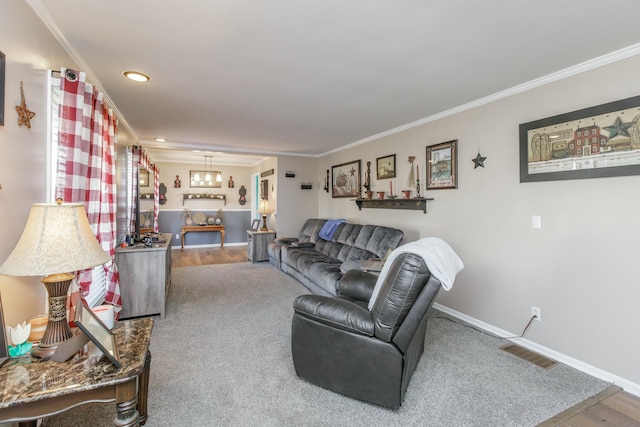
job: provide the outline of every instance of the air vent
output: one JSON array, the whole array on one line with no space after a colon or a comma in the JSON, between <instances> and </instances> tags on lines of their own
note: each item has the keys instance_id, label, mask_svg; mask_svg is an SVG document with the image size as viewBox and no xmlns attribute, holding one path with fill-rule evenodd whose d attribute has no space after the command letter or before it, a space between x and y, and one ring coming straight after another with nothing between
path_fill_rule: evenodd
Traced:
<instances>
[{"instance_id":1,"label":"air vent","mask_svg":"<svg viewBox=\"0 0 640 427\"><path fill-rule=\"evenodd\" d=\"M500 348L507 352L533 364L544 369L548 369L552 367L557 364L557 362L532 351L514 344L510 344Z\"/></svg>"}]
</instances>

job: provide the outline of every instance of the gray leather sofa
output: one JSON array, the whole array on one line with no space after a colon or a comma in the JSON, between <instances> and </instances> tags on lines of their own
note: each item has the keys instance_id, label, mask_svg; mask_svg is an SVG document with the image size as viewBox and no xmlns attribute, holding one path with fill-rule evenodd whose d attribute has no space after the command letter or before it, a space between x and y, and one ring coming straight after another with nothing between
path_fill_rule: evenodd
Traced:
<instances>
[{"instance_id":1,"label":"gray leather sofa","mask_svg":"<svg viewBox=\"0 0 640 427\"><path fill-rule=\"evenodd\" d=\"M421 257L411 253L398 256L392 263L371 310L367 308L378 277L358 270L350 270L344 276L340 284L340 296L301 295L294 300L291 341L293 361L297 375L316 385L356 398L394 409L401 405L410 380L424 349L427 315L441 287L441 283L430 272Z\"/></svg>"},{"instance_id":2,"label":"gray leather sofa","mask_svg":"<svg viewBox=\"0 0 640 427\"><path fill-rule=\"evenodd\" d=\"M326 240L318 236L327 219L308 219L301 229L297 238L278 238L268 246L269 261L284 272L295 278L315 294L332 296L338 294L338 284L344 273L343 264L357 265L358 261L374 258L383 258L387 253L388 249L395 249L401 242L404 234L401 230L383 226L343 223L338 226L330 240Z\"/></svg>"}]
</instances>

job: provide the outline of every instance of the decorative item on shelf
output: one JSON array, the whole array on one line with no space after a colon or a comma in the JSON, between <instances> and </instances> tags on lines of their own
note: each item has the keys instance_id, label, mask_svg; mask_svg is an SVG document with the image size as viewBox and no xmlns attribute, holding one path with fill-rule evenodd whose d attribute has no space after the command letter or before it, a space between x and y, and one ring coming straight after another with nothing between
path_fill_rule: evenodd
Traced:
<instances>
[{"instance_id":1,"label":"decorative item on shelf","mask_svg":"<svg viewBox=\"0 0 640 427\"><path fill-rule=\"evenodd\" d=\"M26 321L21 324L16 325L16 329L7 325L7 331L8 329L10 339L12 344L8 346L9 357L15 357L22 356L28 353L32 348L32 343L27 341L31 330L31 324L27 324Z\"/></svg>"},{"instance_id":2,"label":"decorative item on shelf","mask_svg":"<svg viewBox=\"0 0 640 427\"><path fill-rule=\"evenodd\" d=\"M0 274L15 276L46 276L42 281L49 295L49 319L43 338L33 353L37 357L51 358L58 346L73 337L68 323L66 310L68 289L75 275L70 273L104 264L110 260L109 256L101 247L91 229L83 204L64 204L60 198L57 204L33 204L23 234L11 254L0 268Z\"/></svg>"},{"instance_id":3,"label":"decorative item on shelf","mask_svg":"<svg viewBox=\"0 0 640 427\"><path fill-rule=\"evenodd\" d=\"M264 231L268 231L267 222L267 215L271 214L273 212L271 208L267 199L262 199L259 204L259 206L258 213L262 214L263 225L261 229L259 230Z\"/></svg>"},{"instance_id":4,"label":"decorative item on shelf","mask_svg":"<svg viewBox=\"0 0 640 427\"><path fill-rule=\"evenodd\" d=\"M18 125L20 126L24 125L28 128L31 128L31 124L30 121L37 113L30 111L27 107L25 98L24 93L23 85L23 81L20 81L21 103L20 105L15 107L18 114Z\"/></svg>"},{"instance_id":5,"label":"decorative item on shelf","mask_svg":"<svg viewBox=\"0 0 640 427\"><path fill-rule=\"evenodd\" d=\"M295 176L295 172L291 171L286 171L285 173L285 177L290 178L296 177Z\"/></svg>"},{"instance_id":6,"label":"decorative item on shelf","mask_svg":"<svg viewBox=\"0 0 640 427\"><path fill-rule=\"evenodd\" d=\"M475 169L479 166L484 168L484 161L488 158L486 157L481 156L479 150L477 156L473 159L472 160L474 163L474 169Z\"/></svg>"},{"instance_id":7,"label":"decorative item on shelf","mask_svg":"<svg viewBox=\"0 0 640 427\"><path fill-rule=\"evenodd\" d=\"M191 215L191 211L188 209L184 209L182 215L182 222L184 225L189 226L193 224L193 221Z\"/></svg>"},{"instance_id":8,"label":"decorative item on shelf","mask_svg":"<svg viewBox=\"0 0 640 427\"><path fill-rule=\"evenodd\" d=\"M419 198L421 197L420 180L419 167L420 166L416 165L416 197Z\"/></svg>"},{"instance_id":9,"label":"decorative item on shelf","mask_svg":"<svg viewBox=\"0 0 640 427\"><path fill-rule=\"evenodd\" d=\"M371 191L371 172L370 170L371 162L369 161L366 163L367 169L365 173L365 182L363 186L366 190L367 192Z\"/></svg>"},{"instance_id":10,"label":"decorative item on shelf","mask_svg":"<svg viewBox=\"0 0 640 427\"><path fill-rule=\"evenodd\" d=\"M385 192L383 191L379 191L377 192L378 196L378 199L384 199L385 197Z\"/></svg>"},{"instance_id":11,"label":"decorative item on shelf","mask_svg":"<svg viewBox=\"0 0 640 427\"><path fill-rule=\"evenodd\" d=\"M204 213L200 212L197 212L193 214L192 218L194 225L205 225L206 223L206 217Z\"/></svg>"},{"instance_id":12,"label":"decorative item on shelf","mask_svg":"<svg viewBox=\"0 0 640 427\"><path fill-rule=\"evenodd\" d=\"M365 193L366 199L367 199L371 200L373 197L373 191L366 191Z\"/></svg>"},{"instance_id":13,"label":"decorative item on shelf","mask_svg":"<svg viewBox=\"0 0 640 427\"><path fill-rule=\"evenodd\" d=\"M408 161L410 164L410 169L407 182L407 186L410 188L415 188L415 177L414 173L413 164L415 160L415 156L410 156L408 157Z\"/></svg>"},{"instance_id":14,"label":"decorative item on shelf","mask_svg":"<svg viewBox=\"0 0 640 427\"><path fill-rule=\"evenodd\" d=\"M329 191L329 169L327 169L326 172L326 174L324 186L324 190L328 193Z\"/></svg>"},{"instance_id":15,"label":"decorative item on shelf","mask_svg":"<svg viewBox=\"0 0 640 427\"><path fill-rule=\"evenodd\" d=\"M411 197L411 190L404 190L402 191L403 195L403 198L406 199L410 199Z\"/></svg>"},{"instance_id":16,"label":"decorative item on shelf","mask_svg":"<svg viewBox=\"0 0 640 427\"><path fill-rule=\"evenodd\" d=\"M301 189L305 190L309 190L312 189L312 183L301 183Z\"/></svg>"},{"instance_id":17,"label":"decorative item on shelf","mask_svg":"<svg viewBox=\"0 0 640 427\"><path fill-rule=\"evenodd\" d=\"M214 220L214 225L222 225L224 221L224 212L222 209L218 209L218 210L216 213Z\"/></svg>"}]
</instances>

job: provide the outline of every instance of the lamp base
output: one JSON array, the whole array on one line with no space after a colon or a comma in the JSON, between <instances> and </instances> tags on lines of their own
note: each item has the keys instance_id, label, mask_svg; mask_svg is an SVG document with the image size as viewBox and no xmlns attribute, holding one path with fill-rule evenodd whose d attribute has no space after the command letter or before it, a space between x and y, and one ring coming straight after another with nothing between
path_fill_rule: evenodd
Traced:
<instances>
[{"instance_id":1,"label":"lamp base","mask_svg":"<svg viewBox=\"0 0 640 427\"><path fill-rule=\"evenodd\" d=\"M267 219L267 215L265 214L263 214L262 217L263 221L263 225L260 231L268 231L268 228L266 224Z\"/></svg>"},{"instance_id":2,"label":"lamp base","mask_svg":"<svg viewBox=\"0 0 640 427\"><path fill-rule=\"evenodd\" d=\"M33 355L44 359L49 359L54 353L60 344L74 336L68 324L66 310L67 294L71 281L74 276L68 273L47 275L42 281L48 293L49 316L47 325L42 339L36 348L32 352Z\"/></svg>"}]
</instances>

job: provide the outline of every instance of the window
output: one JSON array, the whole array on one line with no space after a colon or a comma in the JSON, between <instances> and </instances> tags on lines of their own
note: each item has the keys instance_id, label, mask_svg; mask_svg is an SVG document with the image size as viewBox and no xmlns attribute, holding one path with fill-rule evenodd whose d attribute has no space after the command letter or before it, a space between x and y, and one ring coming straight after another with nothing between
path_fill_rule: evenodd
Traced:
<instances>
[{"instance_id":1,"label":"window","mask_svg":"<svg viewBox=\"0 0 640 427\"><path fill-rule=\"evenodd\" d=\"M50 155L48 176L49 202L53 204L55 197L55 193L58 152L58 132L60 124L58 115L60 102L60 82L58 77L53 77L50 71L49 86L50 114L48 122L49 144L49 151ZM103 265L93 268L92 277L92 283L89 294L84 297L91 308L101 304L104 300L106 296L106 277Z\"/></svg>"},{"instance_id":2,"label":"window","mask_svg":"<svg viewBox=\"0 0 640 427\"><path fill-rule=\"evenodd\" d=\"M596 129L594 129L596 128L592 129L592 135L596 135Z\"/></svg>"}]
</instances>

